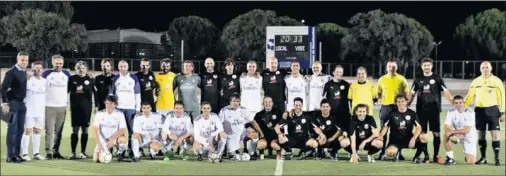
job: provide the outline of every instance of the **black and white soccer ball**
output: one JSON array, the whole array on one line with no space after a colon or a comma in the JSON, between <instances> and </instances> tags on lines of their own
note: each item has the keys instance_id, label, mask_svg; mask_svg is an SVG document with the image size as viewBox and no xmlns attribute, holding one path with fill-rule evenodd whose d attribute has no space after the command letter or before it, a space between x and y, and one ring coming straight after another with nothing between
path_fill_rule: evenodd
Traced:
<instances>
[{"instance_id":1,"label":"black and white soccer ball","mask_svg":"<svg viewBox=\"0 0 506 176\"><path fill-rule=\"evenodd\" d=\"M112 160L112 154L108 151L103 151L99 153L99 159L100 163L106 163L106 164L111 162Z\"/></svg>"},{"instance_id":2,"label":"black and white soccer ball","mask_svg":"<svg viewBox=\"0 0 506 176\"><path fill-rule=\"evenodd\" d=\"M241 156L241 161L249 161L251 158L251 156L247 153L243 153Z\"/></svg>"},{"instance_id":3,"label":"black and white soccer ball","mask_svg":"<svg viewBox=\"0 0 506 176\"><path fill-rule=\"evenodd\" d=\"M219 154L215 152L211 152L208 158L211 163L218 163L220 158Z\"/></svg>"}]
</instances>

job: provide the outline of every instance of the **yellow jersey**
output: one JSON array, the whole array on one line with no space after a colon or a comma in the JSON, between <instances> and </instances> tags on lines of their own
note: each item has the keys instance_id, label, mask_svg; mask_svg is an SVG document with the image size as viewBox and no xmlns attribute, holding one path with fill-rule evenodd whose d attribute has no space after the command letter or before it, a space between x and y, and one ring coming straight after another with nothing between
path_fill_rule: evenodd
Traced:
<instances>
[{"instance_id":1,"label":"yellow jersey","mask_svg":"<svg viewBox=\"0 0 506 176\"><path fill-rule=\"evenodd\" d=\"M365 104L367 105L369 110L368 115L373 115L373 100L377 98L377 91L373 84L368 81L367 81L363 83L359 83L358 81L351 84L349 90L348 97L352 102L352 114L354 109L358 104Z\"/></svg>"},{"instance_id":2,"label":"yellow jersey","mask_svg":"<svg viewBox=\"0 0 506 176\"><path fill-rule=\"evenodd\" d=\"M482 75L474 79L471 84L469 91L465 99L465 106L469 106L475 98L476 99L475 104L476 107L483 107L483 108L487 107L498 106L500 112L505 112L506 97L505 96L505 89L502 81L497 77L493 75L486 79Z\"/></svg>"},{"instance_id":3,"label":"yellow jersey","mask_svg":"<svg viewBox=\"0 0 506 176\"><path fill-rule=\"evenodd\" d=\"M176 76L176 74L172 72L165 74L160 73L156 73L155 79L159 87L156 105L157 110L173 110L175 101L175 99L173 87L173 83Z\"/></svg>"},{"instance_id":4,"label":"yellow jersey","mask_svg":"<svg viewBox=\"0 0 506 176\"><path fill-rule=\"evenodd\" d=\"M384 105L391 105L395 104L395 98L398 94L403 93L407 94L409 90L408 85L408 83L404 76L401 75L396 73L394 76L386 75L381 76L377 84L377 89L378 95L381 95L381 104Z\"/></svg>"}]
</instances>

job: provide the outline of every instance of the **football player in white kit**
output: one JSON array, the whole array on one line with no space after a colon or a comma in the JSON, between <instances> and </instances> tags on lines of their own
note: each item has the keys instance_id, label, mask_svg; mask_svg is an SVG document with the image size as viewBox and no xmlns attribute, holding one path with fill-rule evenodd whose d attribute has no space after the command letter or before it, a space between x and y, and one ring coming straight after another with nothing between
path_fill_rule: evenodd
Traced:
<instances>
[{"instance_id":1,"label":"football player in white kit","mask_svg":"<svg viewBox=\"0 0 506 176\"><path fill-rule=\"evenodd\" d=\"M293 108L294 99L298 97L302 98L304 102L308 102L306 100L306 89L307 84L301 73L300 75L300 63L297 61L293 61L291 64L291 74L286 76L285 79L287 100L286 111L291 111ZM303 111L307 111L309 106L305 105L302 109Z\"/></svg>"},{"instance_id":2,"label":"football player in white kit","mask_svg":"<svg viewBox=\"0 0 506 176\"><path fill-rule=\"evenodd\" d=\"M127 126L124 115L121 111L115 109L117 105L117 98L113 95L105 97L105 105L106 109L98 112L95 115L95 119L93 125L94 137L96 146L93 157L93 161L98 162L99 160L99 154L102 152L108 152L110 148L117 147L118 158L118 162L121 162L123 159L122 153L128 148L128 139L126 138Z\"/></svg>"},{"instance_id":3,"label":"football player in white kit","mask_svg":"<svg viewBox=\"0 0 506 176\"><path fill-rule=\"evenodd\" d=\"M452 147L452 142L460 141L462 143L464 152L466 156L465 161L469 164L473 165L476 161L476 155L478 135L475 126L475 114L473 110L464 106L464 97L458 95L453 98L453 103L454 109L447 112L445 123L444 148L445 147L447 159L446 160L445 165L452 165L456 164L453 154Z\"/></svg>"},{"instance_id":4,"label":"football player in white kit","mask_svg":"<svg viewBox=\"0 0 506 176\"><path fill-rule=\"evenodd\" d=\"M322 73L322 66L320 62L318 61L314 61L312 65L313 73L314 74L310 76L308 75L307 74L306 79L309 83L309 104L308 111L314 111L320 109L320 103L323 98L323 94L324 86L326 83L332 79L332 77L328 75Z\"/></svg>"},{"instance_id":5,"label":"football player in white kit","mask_svg":"<svg viewBox=\"0 0 506 176\"><path fill-rule=\"evenodd\" d=\"M174 112L169 112L165 120L163 127L163 135L162 135L164 143L166 150L166 156L164 160L174 160L174 152L172 151L172 147L178 148L181 144L183 148L179 154L183 160L188 160L187 151L192 144L191 139L193 132L193 125L190 116L184 112L184 106L182 101L175 101ZM194 119L197 120L197 118Z\"/></svg>"},{"instance_id":6,"label":"football player in white kit","mask_svg":"<svg viewBox=\"0 0 506 176\"><path fill-rule=\"evenodd\" d=\"M223 123L224 132L227 134L226 146L228 150L229 158L239 153L241 142L245 138L246 134L245 129L245 125L253 120L248 117L247 109L241 106L240 107L241 98L237 95L232 95L229 106L222 108L219 114L220 121Z\"/></svg>"},{"instance_id":7,"label":"football player in white kit","mask_svg":"<svg viewBox=\"0 0 506 176\"><path fill-rule=\"evenodd\" d=\"M133 125L132 147L133 149L144 148L149 148L150 155L150 159L153 160L159 151L162 146L162 139L161 130L163 126L162 115L158 113L152 112L151 102L141 102L141 110L142 112L135 115ZM139 150L133 150L134 159L133 157L131 162L139 162L141 154Z\"/></svg>"},{"instance_id":8,"label":"football player in white kit","mask_svg":"<svg viewBox=\"0 0 506 176\"><path fill-rule=\"evenodd\" d=\"M40 133L43 126L45 122L44 118L45 110L46 83L46 80L42 77L43 67L42 62L38 61L34 61L32 65L33 76L29 77L27 83L27 89L26 96L24 102L26 106L26 120L24 125L25 129L24 135L22 137L22 141L21 145L23 150L23 154L22 158L27 161L31 160L28 154L28 150L30 141L30 136L32 136L32 143L33 153L34 159L39 160L45 159L44 157L40 156L39 152L40 148Z\"/></svg>"},{"instance_id":9,"label":"football player in white kit","mask_svg":"<svg viewBox=\"0 0 506 176\"><path fill-rule=\"evenodd\" d=\"M224 131L222 122L220 120L217 114L211 112L211 106L209 102L203 102L201 106L202 113L197 119L194 124L194 132L193 134L194 138L193 149L197 156L197 161L202 161L204 150L210 155L214 152L218 152L217 153L220 158L219 161L222 162L221 157L226 144L227 135ZM215 146L218 148L215 151Z\"/></svg>"},{"instance_id":10,"label":"football player in white kit","mask_svg":"<svg viewBox=\"0 0 506 176\"><path fill-rule=\"evenodd\" d=\"M261 96L262 86L262 79L256 71L257 70L257 66L255 61L249 61L247 64L247 71L246 75L242 75L240 79L241 95L241 106L246 108L248 112L248 117L253 120L256 113L262 110L262 100Z\"/></svg>"}]
</instances>

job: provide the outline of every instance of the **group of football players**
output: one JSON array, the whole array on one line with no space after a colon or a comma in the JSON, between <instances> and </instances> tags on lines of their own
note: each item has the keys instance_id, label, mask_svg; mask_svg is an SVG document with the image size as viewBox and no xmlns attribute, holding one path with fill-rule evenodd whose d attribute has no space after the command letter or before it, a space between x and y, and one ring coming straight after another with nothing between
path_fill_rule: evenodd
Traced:
<instances>
[{"instance_id":1,"label":"group of football players","mask_svg":"<svg viewBox=\"0 0 506 176\"><path fill-rule=\"evenodd\" d=\"M129 74L128 62L123 60L118 63L119 74L112 73L113 60L103 59L101 63L103 74L94 77L89 74L86 62L80 61L75 65L76 74L71 77L68 71L62 70L63 56L52 56L53 69L44 71L41 62L33 62L31 68L33 72L26 82L26 114L25 129L22 141L23 156L14 160L16 163L32 159L28 156L29 139L31 134L35 159L63 159L59 151L68 98L70 103L72 129L70 159L87 158L86 149L91 115L97 110L92 128L96 145L93 157L98 162L103 153L108 153L117 147L118 161L122 161L127 150L132 162L139 162L144 148L148 148L150 160L165 154L164 160L173 160L177 154L184 160L188 159L188 151L191 147L200 162L207 156L216 156L213 160L222 161L223 155L235 160L265 158L265 149L271 156L275 151L277 159L293 158L292 149L298 148L300 160L312 155L319 159L328 158L332 160L339 160L338 152L341 148L348 152L350 162L359 163L358 151L367 151L367 162L375 162L373 155L380 151L378 159L383 160L390 156L393 161L404 160L401 149L416 149L413 163L430 163L427 132L432 130L434 147L433 161L450 165L455 164L452 149L452 143L462 142L467 164L487 164L485 132L487 124L491 133L496 165L500 165L499 154L499 119L504 120L505 101L503 83L491 73L492 68L489 62L482 62L481 67L482 75L474 80L467 96L452 96L441 77L432 72L432 59L422 59L423 75L415 79L410 90L406 79L396 72L397 64L392 60L387 63L388 74L382 76L375 85L367 79L367 70L363 67L357 68L357 81L351 84L342 78L344 67L337 65L333 71L333 76L323 74L321 62L313 62L311 75L304 76L300 72L300 62L293 61L289 72L278 68L278 60L273 57L268 60L268 69L258 73L256 61L247 62L247 71L243 73L236 72L234 60L226 59L224 73L215 72L215 61L211 57L205 60L206 71L198 75L194 74L192 61L184 61L182 72L177 75L170 71L172 62L168 59L161 60L161 72L156 74L151 71L151 62L147 59L141 60L141 71L135 74ZM454 108L447 115L444 128L445 134L440 134L441 91ZM46 158L39 155L40 132L44 124L46 132ZM376 123L373 114L374 103L380 104L380 127ZM442 159L438 154L442 135L447 160ZM79 130L81 133L81 155L76 155ZM480 146L481 158L476 162L476 143ZM408 108L416 96L416 112ZM3 82L2 95L7 94L9 85ZM476 97L475 110L467 108ZM423 160L418 159L423 152L425 156Z\"/></svg>"}]
</instances>

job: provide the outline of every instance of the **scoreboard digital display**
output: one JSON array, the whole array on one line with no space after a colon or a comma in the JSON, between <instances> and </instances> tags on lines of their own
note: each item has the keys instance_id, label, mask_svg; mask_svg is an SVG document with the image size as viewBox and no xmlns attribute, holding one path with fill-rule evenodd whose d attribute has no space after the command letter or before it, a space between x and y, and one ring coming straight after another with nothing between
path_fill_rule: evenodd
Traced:
<instances>
[{"instance_id":1,"label":"scoreboard digital display","mask_svg":"<svg viewBox=\"0 0 506 176\"><path fill-rule=\"evenodd\" d=\"M301 68L305 69L310 68L312 63L316 57L316 44L315 27L309 26L267 26L267 35L266 66L269 67L268 59L273 56L278 59L278 64L280 68L289 68L292 61L296 60L301 63Z\"/></svg>"}]
</instances>

